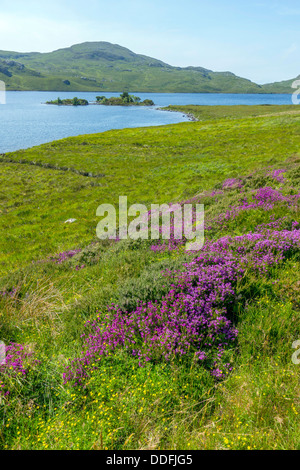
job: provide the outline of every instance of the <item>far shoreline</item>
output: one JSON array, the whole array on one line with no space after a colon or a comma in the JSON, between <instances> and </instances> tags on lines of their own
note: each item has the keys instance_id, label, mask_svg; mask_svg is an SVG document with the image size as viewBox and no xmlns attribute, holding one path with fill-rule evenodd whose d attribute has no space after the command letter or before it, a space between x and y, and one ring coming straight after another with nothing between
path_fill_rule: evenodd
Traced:
<instances>
[{"instance_id":1,"label":"far shoreline","mask_svg":"<svg viewBox=\"0 0 300 470\"><path fill-rule=\"evenodd\" d=\"M184 91L150 91L152 92L146 91L133 91L130 93L153 94L162 94L167 95L172 94L176 95L177 94L193 94L197 95L201 94L206 95L235 95L242 96L240 95L267 96L292 96L294 93L277 93L273 92L265 93L253 93L231 92L208 92L200 91L196 92ZM63 89L45 90L30 90L10 89L6 88L6 92L27 92L46 93L50 92L51 93L97 93L101 92L106 93L120 93L120 91L100 90L67 90Z\"/></svg>"}]
</instances>

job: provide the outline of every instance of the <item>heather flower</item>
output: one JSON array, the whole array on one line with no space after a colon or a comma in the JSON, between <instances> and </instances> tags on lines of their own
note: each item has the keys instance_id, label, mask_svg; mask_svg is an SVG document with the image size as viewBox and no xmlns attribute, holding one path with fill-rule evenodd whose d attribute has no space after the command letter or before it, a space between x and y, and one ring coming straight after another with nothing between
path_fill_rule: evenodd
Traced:
<instances>
[{"instance_id":1,"label":"heather flower","mask_svg":"<svg viewBox=\"0 0 300 470\"><path fill-rule=\"evenodd\" d=\"M274 179L278 182L283 183L286 181L286 178L283 177L283 173L287 172L286 171L285 169L276 169L278 170L274 170L270 173L268 173L268 177L269 176Z\"/></svg>"},{"instance_id":2,"label":"heather flower","mask_svg":"<svg viewBox=\"0 0 300 470\"><path fill-rule=\"evenodd\" d=\"M24 378L27 376L29 369L29 362L36 364L41 362L33 358L32 360L33 352L28 350L25 345L13 342L5 347L6 351L5 364L0 365L0 396L8 396L11 392L10 388L13 381L17 379Z\"/></svg>"},{"instance_id":3,"label":"heather flower","mask_svg":"<svg viewBox=\"0 0 300 470\"><path fill-rule=\"evenodd\" d=\"M241 188L243 187L242 182L241 180L234 178L229 178L223 182L222 189L232 189Z\"/></svg>"},{"instance_id":4,"label":"heather flower","mask_svg":"<svg viewBox=\"0 0 300 470\"><path fill-rule=\"evenodd\" d=\"M58 253L54 258L50 258L57 264L61 264L65 261L72 258L74 256L78 253L81 252L81 249L77 249L73 250L70 250L63 252Z\"/></svg>"},{"instance_id":5,"label":"heather flower","mask_svg":"<svg viewBox=\"0 0 300 470\"><path fill-rule=\"evenodd\" d=\"M15 295L17 291L17 288L11 288L13 289L2 291L0 291L0 296L5 297L9 297L13 298Z\"/></svg>"},{"instance_id":6,"label":"heather flower","mask_svg":"<svg viewBox=\"0 0 300 470\"><path fill-rule=\"evenodd\" d=\"M223 237L216 241L207 241L199 255L189 263L185 263L179 272L166 271L164 276L170 276L173 281L170 291L160 301L140 303L134 311L123 313L116 304L110 306L108 315L103 319L98 318L87 325L93 331L85 337L85 344L82 356L71 361L64 375L65 381L75 381L80 384L96 360L121 348L129 354L138 358L139 365L143 366L146 362L169 361L174 358L190 354L194 354L203 365L211 370L212 375L218 380L231 370L231 363L223 363L223 357L227 349L234 347L238 332L230 320L233 306L236 300L236 282L243 277L248 269L257 274L266 273L270 267L283 260L290 253L300 249L300 230L273 230L267 227L264 230L235 237ZM257 196L265 198L265 190Z\"/></svg>"}]
</instances>

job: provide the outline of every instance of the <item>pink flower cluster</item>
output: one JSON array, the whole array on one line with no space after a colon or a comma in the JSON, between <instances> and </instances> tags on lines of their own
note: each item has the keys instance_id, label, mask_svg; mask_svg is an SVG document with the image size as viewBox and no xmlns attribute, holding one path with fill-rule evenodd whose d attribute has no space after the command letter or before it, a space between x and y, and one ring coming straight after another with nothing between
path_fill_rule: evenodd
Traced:
<instances>
[{"instance_id":1,"label":"pink flower cluster","mask_svg":"<svg viewBox=\"0 0 300 470\"><path fill-rule=\"evenodd\" d=\"M5 297L14 297L17 291L17 288L13 288L10 290L0 291L0 296Z\"/></svg>"},{"instance_id":2,"label":"pink flower cluster","mask_svg":"<svg viewBox=\"0 0 300 470\"><path fill-rule=\"evenodd\" d=\"M283 173L287 172L286 171L285 169L276 169L278 170L274 170L270 173L268 173L268 176L272 177L274 179L278 182L283 183L287 180L285 179L287 178L283 177Z\"/></svg>"},{"instance_id":3,"label":"pink flower cluster","mask_svg":"<svg viewBox=\"0 0 300 470\"><path fill-rule=\"evenodd\" d=\"M25 377L28 372L28 359L32 357L33 352L27 350L25 346L21 344L15 343L11 343L5 347L6 353L5 364L0 365L0 395L4 396L8 396L10 392L5 383L5 379L8 377L12 378L21 377L19 376ZM36 360L32 361L35 363L39 363L40 361Z\"/></svg>"},{"instance_id":4,"label":"pink flower cluster","mask_svg":"<svg viewBox=\"0 0 300 470\"><path fill-rule=\"evenodd\" d=\"M53 262L54 260L56 264L60 264L67 260L71 258L78 253L81 252L81 249L77 249L75 250L69 250L64 252L60 252L55 258L52 258Z\"/></svg>"},{"instance_id":5,"label":"pink flower cluster","mask_svg":"<svg viewBox=\"0 0 300 470\"><path fill-rule=\"evenodd\" d=\"M223 182L222 189L234 189L239 188L239 189L243 187L242 181L238 179L234 178L229 178Z\"/></svg>"},{"instance_id":6,"label":"pink flower cluster","mask_svg":"<svg viewBox=\"0 0 300 470\"><path fill-rule=\"evenodd\" d=\"M230 319L233 313L233 308L236 301L236 285L248 269L258 274L267 272L269 268L281 261L290 253L300 248L300 230L289 230L275 231L267 229L260 232L250 233L237 237L223 237L216 241L207 242L198 256L189 263L185 264L180 271L164 273L173 279L173 284L168 294L154 302L141 303L134 311L123 313L117 305L111 305L108 315L87 323L90 333L84 334L85 344L81 357L72 360L64 375L65 382L70 381L75 385L80 384L88 376L90 368L97 367L96 363L104 356L121 348L129 354L138 358L140 367L148 362L169 361L173 358L192 354L207 367L216 378L222 377L231 367L230 363L222 361L227 349L234 346L237 335L237 331Z\"/></svg>"}]
</instances>

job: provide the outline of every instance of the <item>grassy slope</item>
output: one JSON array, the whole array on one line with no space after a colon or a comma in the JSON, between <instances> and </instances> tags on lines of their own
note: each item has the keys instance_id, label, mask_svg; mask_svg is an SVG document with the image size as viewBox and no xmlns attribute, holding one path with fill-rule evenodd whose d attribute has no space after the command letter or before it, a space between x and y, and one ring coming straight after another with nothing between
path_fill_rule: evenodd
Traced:
<instances>
[{"instance_id":1,"label":"grassy slope","mask_svg":"<svg viewBox=\"0 0 300 470\"><path fill-rule=\"evenodd\" d=\"M266 93L292 93L296 90L292 88L292 84L297 80L299 80L300 76L299 74L299 76L292 79L279 82L272 83L266 84L263 87Z\"/></svg>"},{"instance_id":2,"label":"grassy slope","mask_svg":"<svg viewBox=\"0 0 300 470\"><path fill-rule=\"evenodd\" d=\"M300 115L300 108L292 104L290 105L266 105L250 106L238 105L230 107L231 106L203 106L191 105L181 106L171 105L163 109L182 112L189 114L199 121L227 119L236 119L250 117L277 116L292 115Z\"/></svg>"},{"instance_id":3,"label":"grassy slope","mask_svg":"<svg viewBox=\"0 0 300 470\"><path fill-rule=\"evenodd\" d=\"M140 92L191 92L262 93L262 88L257 84L228 72L215 72L199 67L190 67L184 68L174 67L156 59L134 53L123 47L103 42L96 43L85 43L48 53L23 53L0 51L0 80L5 81L8 90L36 90L105 91L118 92L124 90ZM65 85L64 80L69 80L71 84ZM21 70L19 64L25 65Z\"/></svg>"},{"instance_id":4,"label":"grassy slope","mask_svg":"<svg viewBox=\"0 0 300 470\"><path fill-rule=\"evenodd\" d=\"M119 195L128 195L128 204L137 203L167 202L185 198L209 188L226 177L236 176L258 167L280 161L293 155L299 147L299 115L292 115L239 119L232 121L225 119L214 120L219 116L219 108L200 107L199 112L212 113L205 122L185 123L176 125L128 130L115 130L96 135L88 135L65 139L26 150L7 154L1 158L1 182L0 199L3 213L1 219L4 246L1 250L0 269L12 268L74 245L87 242L94 237L96 222L95 212L98 205L104 202L117 204ZM274 114L275 108L285 112L292 107L268 107L260 106L252 108L252 112L262 114L267 111ZM235 113L239 117L250 112L250 107L229 107L228 114ZM19 161L56 166L57 170L17 163ZM101 176L92 178L77 174L73 171L86 172ZM63 223L70 218L77 219L76 223L69 225ZM24 253L24 242L28 247Z\"/></svg>"},{"instance_id":5,"label":"grassy slope","mask_svg":"<svg viewBox=\"0 0 300 470\"><path fill-rule=\"evenodd\" d=\"M66 139L23 151L6 154L1 160L1 240L3 246L1 290L17 287L16 298L0 300L1 338L29 344L42 360L42 365L34 367L26 382L13 382L14 392L2 420L1 445L8 448L98 448L196 449L299 448L298 414L299 410L299 367L291 362L291 342L299 337L299 294L296 282L300 259L294 257L272 271L272 277L246 278L251 287L245 299L245 291L238 307L239 353L235 358L235 370L218 384L199 366L187 363L159 364L138 368L135 360L122 355L107 359L100 370L92 375L87 389L78 391L62 384L61 375L68 358L74 358L81 349L81 338L85 320L105 311L110 299L120 303L133 290L142 298L156 283L163 268L181 264L187 257L182 252L155 254L144 244L126 242L89 245L84 253L61 265L46 260L48 256L64 249L87 246L95 238L96 208L102 202L117 202L118 195L128 195L129 202L167 202L181 200L218 186L225 178L252 175L244 180L248 191L263 185L283 186L265 177L265 166L287 168L287 187L299 188L299 116L295 114L255 117L248 116L291 111L284 107L269 110L265 107L228 107L227 114L225 109L199 107L192 112L207 121L144 129L131 129ZM249 216L230 221L226 233L239 234L252 230L258 223L269 222L271 214L253 211ZM221 213L238 200L239 190L231 189L218 198L199 197L207 206L207 216ZM276 218L288 215L293 219L298 216L279 206L271 213ZM75 171L106 175L92 178ZM70 216L78 220L73 224L63 224ZM77 271L74 267L83 263L86 267ZM250 304L247 311L242 307L245 300Z\"/></svg>"}]
</instances>

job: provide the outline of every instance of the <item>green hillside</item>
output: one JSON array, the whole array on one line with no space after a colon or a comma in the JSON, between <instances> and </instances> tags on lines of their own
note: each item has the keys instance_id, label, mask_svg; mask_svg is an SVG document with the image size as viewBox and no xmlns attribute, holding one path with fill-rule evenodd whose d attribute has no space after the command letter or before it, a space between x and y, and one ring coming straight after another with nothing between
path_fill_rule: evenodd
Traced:
<instances>
[{"instance_id":1,"label":"green hillside","mask_svg":"<svg viewBox=\"0 0 300 470\"><path fill-rule=\"evenodd\" d=\"M0 51L0 79L5 82L8 90L106 91L117 92L126 90L140 92L198 92L231 93L263 93L262 87L246 79L237 76L229 72L216 72L200 67L174 67L156 59L135 53L126 48L106 42L87 42L48 53L24 53Z\"/></svg>"},{"instance_id":2,"label":"green hillside","mask_svg":"<svg viewBox=\"0 0 300 470\"><path fill-rule=\"evenodd\" d=\"M300 80L300 74L299 76L293 79L288 80L284 81L271 83L263 85L263 89L264 89L266 93L284 93L289 94L296 90L292 88L293 81Z\"/></svg>"}]
</instances>

